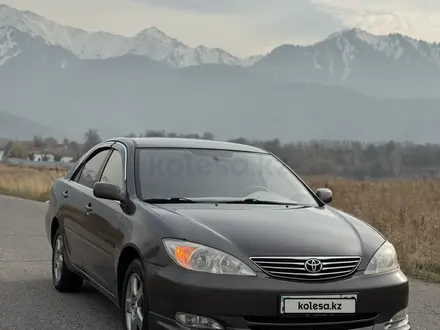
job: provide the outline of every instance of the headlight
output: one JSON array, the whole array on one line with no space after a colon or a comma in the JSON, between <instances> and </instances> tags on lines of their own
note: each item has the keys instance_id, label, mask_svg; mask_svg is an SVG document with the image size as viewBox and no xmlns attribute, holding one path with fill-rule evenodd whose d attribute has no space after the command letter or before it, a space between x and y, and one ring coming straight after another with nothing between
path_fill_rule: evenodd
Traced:
<instances>
[{"instance_id":1,"label":"headlight","mask_svg":"<svg viewBox=\"0 0 440 330\"><path fill-rule=\"evenodd\" d=\"M180 266L190 270L218 274L256 276L256 273L249 267L241 261L234 257L224 252L202 245L186 241L171 239L164 239L163 242L166 249L171 258Z\"/></svg>"},{"instance_id":2,"label":"headlight","mask_svg":"<svg viewBox=\"0 0 440 330\"><path fill-rule=\"evenodd\" d=\"M372 259L370 261L365 271L366 275L376 274L388 272L399 268L399 264L397 259L397 255L394 246L390 242L386 241L376 252Z\"/></svg>"}]
</instances>

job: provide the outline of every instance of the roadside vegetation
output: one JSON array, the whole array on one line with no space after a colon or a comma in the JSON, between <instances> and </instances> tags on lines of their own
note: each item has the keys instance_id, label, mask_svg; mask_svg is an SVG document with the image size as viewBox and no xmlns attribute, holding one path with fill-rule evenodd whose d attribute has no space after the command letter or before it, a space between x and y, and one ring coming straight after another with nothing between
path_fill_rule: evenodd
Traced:
<instances>
[{"instance_id":1,"label":"roadside vegetation","mask_svg":"<svg viewBox=\"0 0 440 330\"><path fill-rule=\"evenodd\" d=\"M401 265L408 275L427 280L440 281L440 181L435 179L426 179L420 178L404 179L362 180L320 176L304 176L306 182L314 189L321 187L327 187L333 190L334 196L333 206L366 220L386 236L396 247ZM8 195L45 202L49 197L49 191L55 180L65 174L65 170L59 169L45 169L14 166L0 165L0 194Z\"/></svg>"},{"instance_id":2,"label":"roadside vegetation","mask_svg":"<svg viewBox=\"0 0 440 330\"><path fill-rule=\"evenodd\" d=\"M6 195L39 201L46 201L49 197L50 188L57 178L62 176L66 173L64 169L53 169L16 166L0 165L0 194Z\"/></svg>"}]
</instances>

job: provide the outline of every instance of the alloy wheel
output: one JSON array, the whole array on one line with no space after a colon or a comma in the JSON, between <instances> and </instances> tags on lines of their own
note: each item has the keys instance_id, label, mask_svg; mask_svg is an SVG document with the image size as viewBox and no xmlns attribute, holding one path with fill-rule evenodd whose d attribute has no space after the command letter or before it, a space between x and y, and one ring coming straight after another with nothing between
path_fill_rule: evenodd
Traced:
<instances>
[{"instance_id":1,"label":"alloy wheel","mask_svg":"<svg viewBox=\"0 0 440 330\"><path fill-rule=\"evenodd\" d=\"M134 273L130 276L127 287L126 292L125 303L126 325L128 330L142 330L143 320L143 286L138 274Z\"/></svg>"},{"instance_id":2,"label":"alloy wheel","mask_svg":"<svg viewBox=\"0 0 440 330\"><path fill-rule=\"evenodd\" d=\"M63 249L63 244L61 235L58 235L55 246L54 257L53 263L55 279L57 283L60 281L62 275L63 269L64 260Z\"/></svg>"}]
</instances>

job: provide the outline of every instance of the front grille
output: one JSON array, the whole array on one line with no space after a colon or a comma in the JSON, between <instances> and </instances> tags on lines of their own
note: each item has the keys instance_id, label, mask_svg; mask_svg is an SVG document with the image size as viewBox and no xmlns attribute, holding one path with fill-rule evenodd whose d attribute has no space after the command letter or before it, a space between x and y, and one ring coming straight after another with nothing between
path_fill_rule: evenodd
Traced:
<instances>
[{"instance_id":1,"label":"front grille","mask_svg":"<svg viewBox=\"0 0 440 330\"><path fill-rule=\"evenodd\" d=\"M341 256L334 257L330 256L324 257L251 257L250 259L260 268L266 273L274 277L296 280L315 280L315 281L332 279L346 277L355 272L360 263L361 259L360 257L348 256L341 257Z\"/></svg>"}]
</instances>

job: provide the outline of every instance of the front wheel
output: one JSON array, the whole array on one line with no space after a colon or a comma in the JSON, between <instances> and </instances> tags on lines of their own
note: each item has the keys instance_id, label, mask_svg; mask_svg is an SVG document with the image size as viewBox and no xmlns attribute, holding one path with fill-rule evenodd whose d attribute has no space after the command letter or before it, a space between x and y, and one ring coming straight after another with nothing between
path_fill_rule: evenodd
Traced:
<instances>
[{"instance_id":1,"label":"front wheel","mask_svg":"<svg viewBox=\"0 0 440 330\"><path fill-rule=\"evenodd\" d=\"M60 292L74 292L79 291L82 285L83 281L82 277L68 269L64 260L65 256L65 251L64 244L60 229L58 228L55 234L53 246L52 257L52 274L53 284L56 289Z\"/></svg>"},{"instance_id":2,"label":"front wheel","mask_svg":"<svg viewBox=\"0 0 440 330\"><path fill-rule=\"evenodd\" d=\"M135 259L129 266L126 273L123 286L121 306L124 330L148 330L148 322L147 318L148 314L148 309L144 297L146 297L145 292L146 287L145 284L145 274L143 265L139 259Z\"/></svg>"}]
</instances>

